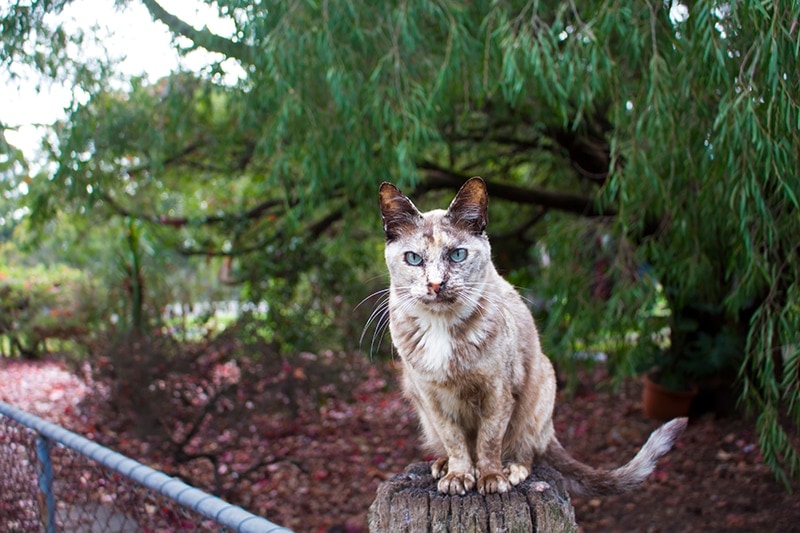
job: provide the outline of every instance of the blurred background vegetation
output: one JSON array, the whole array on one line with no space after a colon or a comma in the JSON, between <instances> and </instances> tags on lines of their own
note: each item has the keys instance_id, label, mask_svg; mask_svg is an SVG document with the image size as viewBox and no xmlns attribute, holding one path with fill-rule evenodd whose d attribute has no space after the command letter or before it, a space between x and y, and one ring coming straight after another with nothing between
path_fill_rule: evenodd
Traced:
<instances>
[{"instance_id":1,"label":"blurred background vegetation","mask_svg":"<svg viewBox=\"0 0 800 533\"><path fill-rule=\"evenodd\" d=\"M189 24L152 0L116 0L119 9L144 4L155 23L166 24L182 54L204 48L218 59L201 70L178 70L156 82L121 74L112 59L90 61L75 52L92 37L59 20L70 0L33 0L5 5L0 12L0 65L10 85L26 71L73 87L66 117L52 124L41 150L47 164L34 164L4 136L15 125L0 121L0 351L7 356L39 357L54 350L91 360L129 337L195 342L226 332L268 347L263 356L289 358L304 351L331 349L385 355L391 351L378 318L360 343L363 328L387 285L375 191L382 180L394 181L423 208L442 207L466 178L478 174L487 181L491 198L490 234L498 267L531 302L547 351L568 383L573 365L603 357L618 379L659 368L665 382L698 384L704 409L748 411L756 417L763 456L781 480L800 473L800 457L787 438L800 424L799 204L800 169L800 5L793 2L572 1L559 3L407 0L402 2L209 2L232 29L227 35Z\"/></svg>"}]
</instances>

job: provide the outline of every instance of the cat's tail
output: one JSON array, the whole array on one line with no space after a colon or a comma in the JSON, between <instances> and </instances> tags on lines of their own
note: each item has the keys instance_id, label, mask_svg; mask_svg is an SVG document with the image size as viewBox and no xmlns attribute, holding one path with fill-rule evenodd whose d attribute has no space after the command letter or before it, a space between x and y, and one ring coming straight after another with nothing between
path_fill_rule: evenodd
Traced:
<instances>
[{"instance_id":1,"label":"cat's tail","mask_svg":"<svg viewBox=\"0 0 800 533\"><path fill-rule=\"evenodd\" d=\"M593 468L574 459L561 445L554 436L541 459L560 472L564 476L567 491L573 495L600 495L617 494L631 490L640 485L654 469L659 458L668 452L687 426L688 418L678 418L670 421L653 432L640 450L629 463L613 470L601 470Z\"/></svg>"}]
</instances>

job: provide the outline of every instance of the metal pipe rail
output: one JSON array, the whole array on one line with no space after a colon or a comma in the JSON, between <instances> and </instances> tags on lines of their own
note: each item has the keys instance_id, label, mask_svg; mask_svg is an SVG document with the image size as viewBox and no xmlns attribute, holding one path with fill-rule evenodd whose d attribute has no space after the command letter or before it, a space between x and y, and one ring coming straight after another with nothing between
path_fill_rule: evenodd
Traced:
<instances>
[{"instance_id":1,"label":"metal pipe rail","mask_svg":"<svg viewBox=\"0 0 800 533\"><path fill-rule=\"evenodd\" d=\"M36 433L35 460L29 449L30 462L36 464L36 497L30 499L36 502L44 531L48 533L55 532L57 511L53 488L55 474L51 458L51 450L53 443L73 451L143 487L230 530L245 533L292 533L289 529L280 526L165 474L69 431L64 428L21 410L4 402L0 402L0 414ZM0 416L0 459L4 454L17 455L16 461L20 462L19 439L15 440L8 425L4 425ZM0 476L0 492L5 484L11 484L9 472L2 472ZM0 524L3 520L4 507L0 506ZM29 461L22 458L22 464Z\"/></svg>"}]
</instances>

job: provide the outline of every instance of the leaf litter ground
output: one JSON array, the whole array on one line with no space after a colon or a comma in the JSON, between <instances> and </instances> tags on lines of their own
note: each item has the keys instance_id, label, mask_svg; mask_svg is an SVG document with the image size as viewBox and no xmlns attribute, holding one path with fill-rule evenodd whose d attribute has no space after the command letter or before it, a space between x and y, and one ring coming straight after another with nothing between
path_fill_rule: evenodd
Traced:
<instances>
[{"instance_id":1,"label":"leaf litter ground","mask_svg":"<svg viewBox=\"0 0 800 533\"><path fill-rule=\"evenodd\" d=\"M0 399L81 434L299 532L366 532L366 513L380 481L402 471L407 464L427 457L418 445L415 417L396 389L396 371L391 364L331 353L321 355L305 354L289 364L285 360L273 367L250 361L226 362L223 355L198 358L182 371L163 369L146 386L147 393L127 391L113 380L84 368L74 372L58 362L0 361ZM800 497L785 491L762 462L752 421L735 418L716 419L709 415L692 420L687 431L642 488L630 494L599 498L572 498L581 532L761 531L800 531ZM641 415L639 382L629 380L618 391L610 391L603 367L582 373L577 394L556 404L555 422L560 441L579 459L597 467L614 467L629 459L658 424ZM142 396L152 395L157 401L149 406ZM149 407L158 412L142 417Z\"/></svg>"}]
</instances>

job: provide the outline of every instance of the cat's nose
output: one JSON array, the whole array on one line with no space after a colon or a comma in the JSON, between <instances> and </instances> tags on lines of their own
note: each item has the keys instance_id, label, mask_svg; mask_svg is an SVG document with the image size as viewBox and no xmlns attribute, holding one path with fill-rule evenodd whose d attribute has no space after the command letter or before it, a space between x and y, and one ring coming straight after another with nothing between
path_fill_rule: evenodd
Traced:
<instances>
[{"instance_id":1,"label":"cat's nose","mask_svg":"<svg viewBox=\"0 0 800 533\"><path fill-rule=\"evenodd\" d=\"M439 294L441 290L443 290L445 285L445 281L441 281L443 282L429 282L428 284L429 292L436 293L434 294Z\"/></svg>"}]
</instances>

